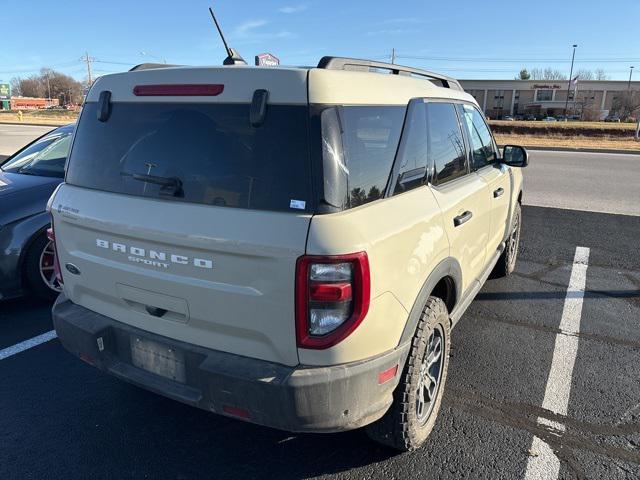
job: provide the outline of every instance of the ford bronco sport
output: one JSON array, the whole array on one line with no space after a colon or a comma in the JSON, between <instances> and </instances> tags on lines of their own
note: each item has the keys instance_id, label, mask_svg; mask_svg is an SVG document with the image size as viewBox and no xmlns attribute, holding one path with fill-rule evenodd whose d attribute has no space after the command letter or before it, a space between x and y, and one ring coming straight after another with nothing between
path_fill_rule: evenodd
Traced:
<instances>
[{"instance_id":1,"label":"ford bronco sport","mask_svg":"<svg viewBox=\"0 0 640 480\"><path fill-rule=\"evenodd\" d=\"M499 152L476 101L454 79L422 70L369 61L325 56L316 68L192 67L146 68L99 78L89 92L74 137L65 180L49 200L63 292L53 307L54 326L64 347L84 361L119 378L190 405L259 424L297 432L335 432L366 426L371 438L402 451L420 447L435 424L447 373L451 330L490 274L507 276L515 267L521 221L522 173L528 157L523 148L509 145Z\"/></svg>"}]
</instances>

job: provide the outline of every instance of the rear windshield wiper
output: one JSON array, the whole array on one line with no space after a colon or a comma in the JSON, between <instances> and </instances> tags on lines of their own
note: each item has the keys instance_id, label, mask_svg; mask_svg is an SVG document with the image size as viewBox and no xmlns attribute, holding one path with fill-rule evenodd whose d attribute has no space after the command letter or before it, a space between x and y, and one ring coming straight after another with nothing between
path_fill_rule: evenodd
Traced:
<instances>
[{"instance_id":1,"label":"rear windshield wiper","mask_svg":"<svg viewBox=\"0 0 640 480\"><path fill-rule=\"evenodd\" d=\"M160 193L166 195L171 195L175 197L184 197L184 192L182 187L183 183L178 177L164 177L145 174L139 174L135 173L133 174L123 174L125 175L129 175L135 180L155 184L161 186Z\"/></svg>"}]
</instances>

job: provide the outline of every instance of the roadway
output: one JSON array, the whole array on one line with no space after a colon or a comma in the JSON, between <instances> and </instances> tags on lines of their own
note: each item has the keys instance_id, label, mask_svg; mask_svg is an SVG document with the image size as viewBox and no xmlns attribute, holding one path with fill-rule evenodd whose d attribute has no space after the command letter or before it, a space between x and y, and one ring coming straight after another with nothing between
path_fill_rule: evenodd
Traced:
<instances>
[{"instance_id":1,"label":"roadway","mask_svg":"<svg viewBox=\"0 0 640 480\"><path fill-rule=\"evenodd\" d=\"M330 435L293 434L260 427L197 410L131 386L99 372L65 352L56 339L4 358L3 350L52 329L48 305L27 298L0 304L0 463L0 478L272 478L277 479L322 478L354 480L364 478L521 479L640 479L640 301L640 217L637 212L640 176L631 161L637 157L532 152L531 165L525 170L526 184L521 250L515 273L509 278L488 281L453 333L451 360L442 408L432 436L419 451L401 455L369 442L362 430ZM627 170L620 185L608 184L618 166ZM565 166L560 174L547 164L555 160ZM558 183L546 190L545 178Z\"/></svg>"},{"instance_id":2,"label":"roadway","mask_svg":"<svg viewBox=\"0 0 640 480\"><path fill-rule=\"evenodd\" d=\"M523 197L525 204L531 205L598 212L631 215L640 215L640 154L613 154L584 152L530 151L531 163L525 171L526 192Z\"/></svg>"},{"instance_id":3,"label":"roadway","mask_svg":"<svg viewBox=\"0 0 640 480\"><path fill-rule=\"evenodd\" d=\"M0 156L9 156L20 148L39 136L53 129L55 127L47 127L27 125L20 125L4 124L0 123Z\"/></svg>"}]
</instances>

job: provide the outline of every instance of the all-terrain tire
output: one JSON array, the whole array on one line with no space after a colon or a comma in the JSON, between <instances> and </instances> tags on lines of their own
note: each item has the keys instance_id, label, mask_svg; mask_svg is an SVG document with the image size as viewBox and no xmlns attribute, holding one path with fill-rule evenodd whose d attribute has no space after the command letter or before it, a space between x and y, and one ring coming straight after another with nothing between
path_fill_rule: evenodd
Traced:
<instances>
[{"instance_id":1,"label":"all-terrain tire","mask_svg":"<svg viewBox=\"0 0 640 480\"><path fill-rule=\"evenodd\" d=\"M508 276L515 270L519 247L521 226L521 207L519 203L516 203L513 220L510 232L506 242L505 249L499 258L491 274L491 278L500 278Z\"/></svg>"},{"instance_id":2,"label":"all-terrain tire","mask_svg":"<svg viewBox=\"0 0 640 480\"><path fill-rule=\"evenodd\" d=\"M401 451L411 451L420 447L433 429L441 403L449 360L451 323L447 309L441 298L429 297L423 310L411 344L409 354L398 385L393 394L394 399L392 405L381 419L366 427L367 434L374 441ZM426 354L431 346L430 341L439 336L441 360L438 380L428 411L420 418L418 405L420 381Z\"/></svg>"}]
</instances>

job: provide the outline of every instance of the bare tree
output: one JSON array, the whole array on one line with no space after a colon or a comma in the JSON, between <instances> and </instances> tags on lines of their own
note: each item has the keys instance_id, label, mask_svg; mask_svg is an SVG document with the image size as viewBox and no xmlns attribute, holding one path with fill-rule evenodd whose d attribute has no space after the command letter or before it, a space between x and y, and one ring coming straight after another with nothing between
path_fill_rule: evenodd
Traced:
<instances>
[{"instance_id":1,"label":"bare tree","mask_svg":"<svg viewBox=\"0 0 640 480\"><path fill-rule=\"evenodd\" d=\"M74 103L80 103L82 99L82 94L83 88L80 82L65 74L48 69L41 69L41 75L42 81L46 84L48 77L48 86L50 86L52 98L58 98L61 104Z\"/></svg>"},{"instance_id":2,"label":"bare tree","mask_svg":"<svg viewBox=\"0 0 640 480\"><path fill-rule=\"evenodd\" d=\"M604 69L600 68L599 68L595 70L594 74L595 78L593 79L602 81L604 80L608 80L610 79L609 75L607 75Z\"/></svg>"},{"instance_id":3,"label":"bare tree","mask_svg":"<svg viewBox=\"0 0 640 480\"><path fill-rule=\"evenodd\" d=\"M593 71L588 69L580 69L576 71L576 75L578 76L579 80L609 80L609 76L608 76L603 68L599 68Z\"/></svg>"},{"instance_id":4,"label":"bare tree","mask_svg":"<svg viewBox=\"0 0 640 480\"><path fill-rule=\"evenodd\" d=\"M595 98L596 92L593 90L579 90L576 95L575 104L576 109L580 114L582 120L591 121L595 121L600 120L600 109L595 106Z\"/></svg>"},{"instance_id":5,"label":"bare tree","mask_svg":"<svg viewBox=\"0 0 640 480\"><path fill-rule=\"evenodd\" d=\"M17 96L21 96L23 95L21 89L21 80L19 77L15 77L10 80L10 84L12 95Z\"/></svg>"},{"instance_id":6,"label":"bare tree","mask_svg":"<svg viewBox=\"0 0 640 480\"><path fill-rule=\"evenodd\" d=\"M620 96L614 99L612 108L623 120L640 114L640 91L634 90L636 91L629 91L625 92Z\"/></svg>"},{"instance_id":7,"label":"bare tree","mask_svg":"<svg viewBox=\"0 0 640 480\"><path fill-rule=\"evenodd\" d=\"M539 68L535 68L531 70L531 79L536 80L566 80L567 78L565 74L558 70L550 67L543 69Z\"/></svg>"},{"instance_id":8,"label":"bare tree","mask_svg":"<svg viewBox=\"0 0 640 480\"><path fill-rule=\"evenodd\" d=\"M522 72L527 72L532 80L566 80L567 78L566 74L559 70L549 67L543 68L535 68L528 71L526 69L522 69L519 76L516 78L522 79ZM573 77L578 76L579 80L609 80L610 78L602 67L595 70L583 69L576 70Z\"/></svg>"},{"instance_id":9,"label":"bare tree","mask_svg":"<svg viewBox=\"0 0 640 480\"><path fill-rule=\"evenodd\" d=\"M29 97L41 97L45 96L45 91L43 85L38 75L33 75L27 78L21 78L19 81L19 86L18 90L20 91L22 96Z\"/></svg>"},{"instance_id":10,"label":"bare tree","mask_svg":"<svg viewBox=\"0 0 640 480\"><path fill-rule=\"evenodd\" d=\"M586 69L580 69L575 72L575 76L577 76L579 80L594 80L595 76L593 71Z\"/></svg>"},{"instance_id":11,"label":"bare tree","mask_svg":"<svg viewBox=\"0 0 640 480\"><path fill-rule=\"evenodd\" d=\"M61 104L65 104L72 103L77 104L82 102L83 87L81 83L69 76L48 68L43 68L39 75L33 75L27 78L22 78L18 77L11 80L12 90L15 96L36 97L46 97L57 98Z\"/></svg>"}]
</instances>

